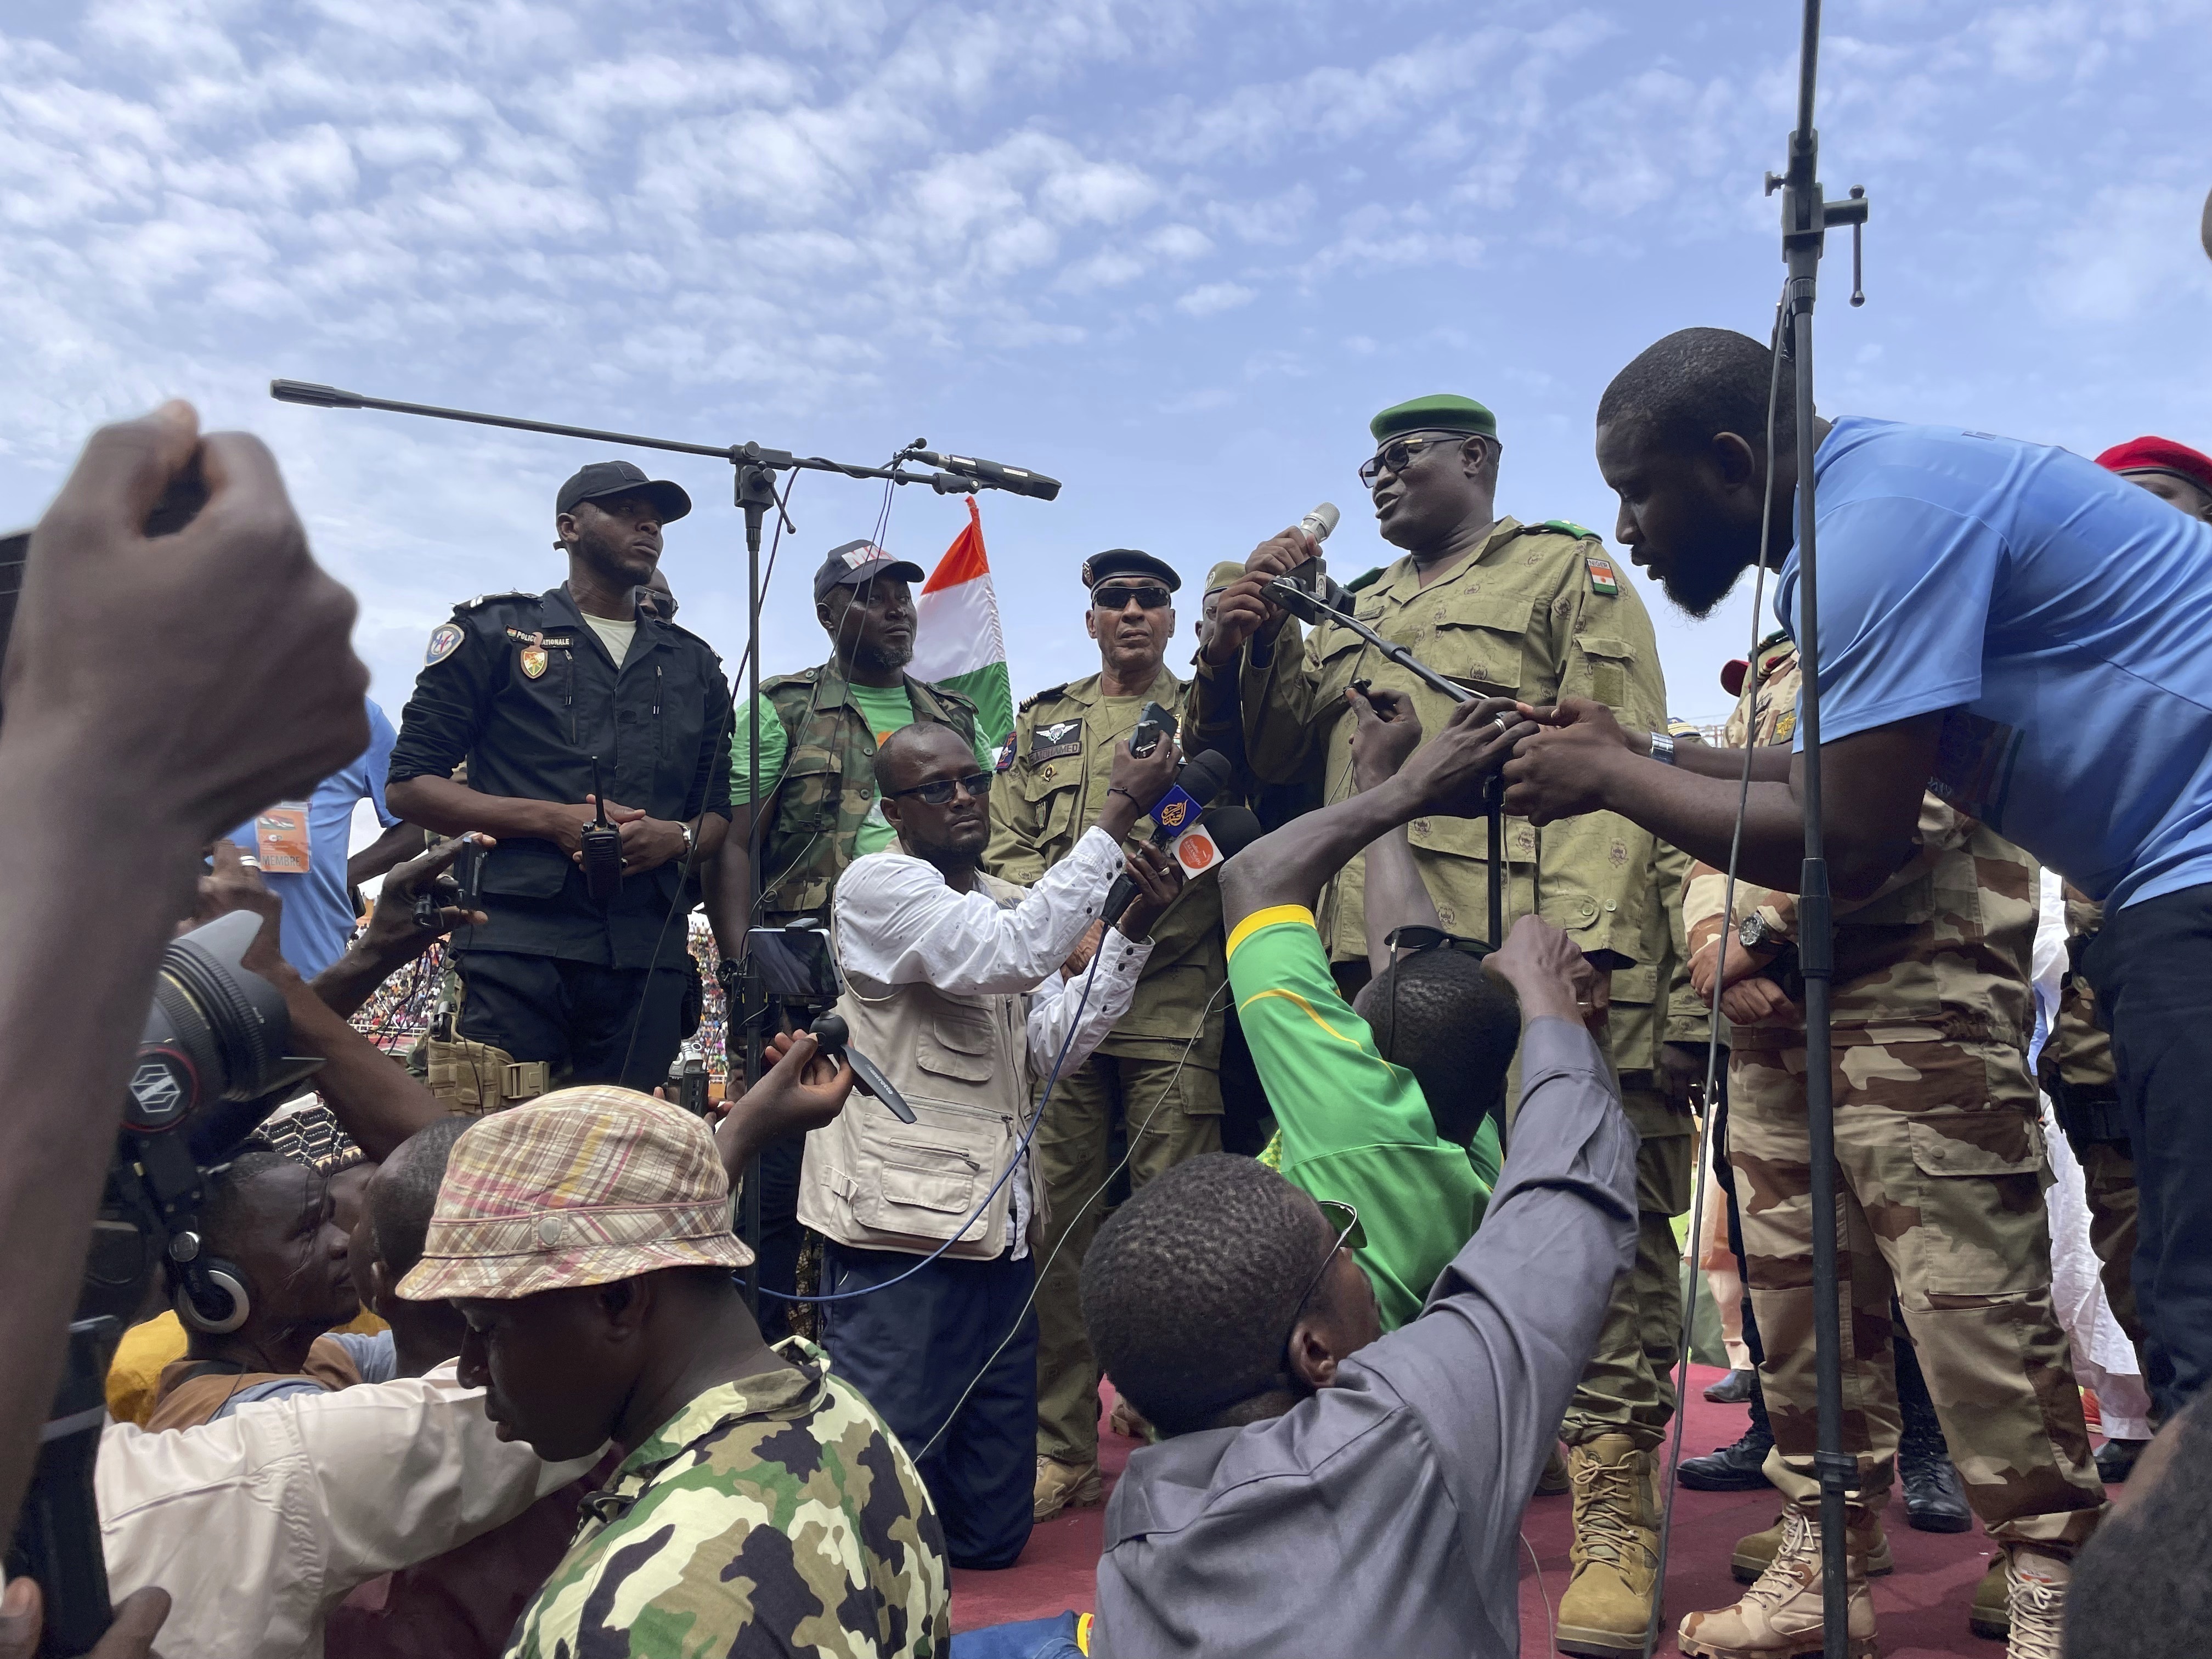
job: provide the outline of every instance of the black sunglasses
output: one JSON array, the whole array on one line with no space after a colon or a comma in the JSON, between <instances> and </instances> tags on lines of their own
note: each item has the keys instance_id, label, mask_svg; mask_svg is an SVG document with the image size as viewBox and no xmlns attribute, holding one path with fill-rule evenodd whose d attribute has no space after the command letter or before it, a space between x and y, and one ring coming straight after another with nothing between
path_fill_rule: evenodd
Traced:
<instances>
[{"instance_id":1,"label":"black sunglasses","mask_svg":"<svg viewBox=\"0 0 2212 1659\"><path fill-rule=\"evenodd\" d=\"M980 799L987 798L992 787L992 774L978 771L954 779L936 781L904 789L887 792L890 798L918 797L927 804L935 806L946 805L953 799L956 789L963 790L970 797Z\"/></svg>"},{"instance_id":2,"label":"black sunglasses","mask_svg":"<svg viewBox=\"0 0 2212 1659\"><path fill-rule=\"evenodd\" d=\"M1494 947L1488 941L1453 934L1440 927L1422 925L1408 925L1392 930L1385 938L1386 949L1409 957L1441 948L1451 948L1479 958L1489 955Z\"/></svg>"},{"instance_id":3,"label":"black sunglasses","mask_svg":"<svg viewBox=\"0 0 2212 1659\"><path fill-rule=\"evenodd\" d=\"M1383 471L1401 474L1422 448L1465 443L1472 434L1459 434L1431 436L1412 436L1393 440L1382 445L1374 456L1361 464L1358 472L1362 483L1372 491Z\"/></svg>"},{"instance_id":4,"label":"black sunglasses","mask_svg":"<svg viewBox=\"0 0 2212 1659\"><path fill-rule=\"evenodd\" d=\"M1133 599L1144 610L1165 609L1172 604L1172 596L1168 588L1160 583L1138 586L1102 586L1093 591L1093 605L1109 611L1124 610Z\"/></svg>"}]
</instances>

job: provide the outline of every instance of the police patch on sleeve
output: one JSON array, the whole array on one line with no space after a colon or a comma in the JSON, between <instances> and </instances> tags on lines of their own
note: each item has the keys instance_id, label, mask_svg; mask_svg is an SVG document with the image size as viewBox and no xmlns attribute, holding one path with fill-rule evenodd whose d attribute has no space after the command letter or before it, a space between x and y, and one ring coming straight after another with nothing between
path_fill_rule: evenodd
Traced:
<instances>
[{"instance_id":1,"label":"police patch on sleeve","mask_svg":"<svg viewBox=\"0 0 2212 1659\"><path fill-rule=\"evenodd\" d=\"M426 650L424 666L434 665L453 654L464 641L465 631L455 623L449 622L441 625L434 630Z\"/></svg>"},{"instance_id":2,"label":"police patch on sleeve","mask_svg":"<svg viewBox=\"0 0 2212 1659\"><path fill-rule=\"evenodd\" d=\"M1030 765L1061 757L1077 756L1082 752L1082 720L1079 718L1036 726L1033 731L1032 744L1028 758Z\"/></svg>"},{"instance_id":3,"label":"police patch on sleeve","mask_svg":"<svg viewBox=\"0 0 2212 1659\"><path fill-rule=\"evenodd\" d=\"M995 773L1004 773L1009 770L1014 763L1017 753L1017 740L1014 733L1011 731L994 757L994 769Z\"/></svg>"}]
</instances>

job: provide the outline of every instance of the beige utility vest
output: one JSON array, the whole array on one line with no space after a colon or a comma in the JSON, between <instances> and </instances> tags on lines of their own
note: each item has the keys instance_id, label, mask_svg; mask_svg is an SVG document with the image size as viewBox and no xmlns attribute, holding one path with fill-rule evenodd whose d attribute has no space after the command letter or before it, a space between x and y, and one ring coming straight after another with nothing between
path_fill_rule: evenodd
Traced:
<instances>
[{"instance_id":1,"label":"beige utility vest","mask_svg":"<svg viewBox=\"0 0 2212 1659\"><path fill-rule=\"evenodd\" d=\"M855 1092L836 1121L807 1135L797 1215L804 1224L848 1246L928 1255L957 1234L947 1256L989 1260L1005 1252L1014 1177L1003 1183L971 1222L969 1218L1012 1161L1033 1109L1027 1048L1028 994L954 995L921 983L884 987L843 967L846 989L836 1007L848 1024L852 1044L876 1064L914 1109L916 1123L906 1125L872 1097ZM1042 1235L1046 1208L1035 1158L1028 1160L1032 1249ZM978 871L978 888L1005 908L1020 902L1024 889Z\"/></svg>"}]
</instances>

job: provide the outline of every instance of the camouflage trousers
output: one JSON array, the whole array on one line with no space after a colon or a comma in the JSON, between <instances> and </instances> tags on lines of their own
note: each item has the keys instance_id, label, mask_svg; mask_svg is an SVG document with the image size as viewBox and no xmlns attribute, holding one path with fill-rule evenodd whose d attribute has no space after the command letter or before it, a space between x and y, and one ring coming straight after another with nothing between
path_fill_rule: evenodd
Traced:
<instances>
[{"instance_id":1,"label":"camouflage trousers","mask_svg":"<svg viewBox=\"0 0 2212 1659\"><path fill-rule=\"evenodd\" d=\"M2009 1048L1940 1042L1835 1046L1834 1104L1844 1447L1856 1455L1860 1480L1853 1506L1878 1511L1887 1497L1900 1429L1890 1346L1894 1292L1970 1504L1993 1539L2071 1550L2091 1535L2104 1512L2105 1492L2093 1464L2068 1342L2054 1316L2043 1185L2047 1175L2034 1087L2021 1053ZM1818 1510L1811 1210L1802 1048L1737 1048L1730 1070L1729 1153L1736 1177L1750 1292L1766 1357L1760 1375L1777 1444L1765 1471L1792 1505Z\"/></svg>"},{"instance_id":2,"label":"camouflage trousers","mask_svg":"<svg viewBox=\"0 0 2212 1659\"><path fill-rule=\"evenodd\" d=\"M2132 1286L2132 1263L2138 1239L2139 1197L2135 1165L2130 1146L2124 1142L2087 1142L2078 1148L2090 1216L2090 1241L2101 1266L2101 1281L2117 1322L2140 1352L2145 1336Z\"/></svg>"},{"instance_id":3,"label":"camouflage trousers","mask_svg":"<svg viewBox=\"0 0 2212 1659\"><path fill-rule=\"evenodd\" d=\"M1670 1220L1687 1209L1697 1141L1688 1115L1673 1114L1653 1091L1624 1090L1624 1107L1641 1135L1638 1163L1638 1232L1634 1265L1617 1279L1599 1340L1562 1422L1559 1438L1569 1446L1583 1444L1607 1433L1626 1432L1639 1450L1658 1447L1678 1406L1673 1371L1679 1358L1682 1307L1680 1252Z\"/></svg>"},{"instance_id":4,"label":"camouflage trousers","mask_svg":"<svg viewBox=\"0 0 2212 1659\"><path fill-rule=\"evenodd\" d=\"M1050 1222L1037 1261L1038 1452L1063 1462L1084 1466L1097 1461L1100 1373L1083 1328L1079 1292L1079 1269L1089 1244L1109 1211L1104 1188L1114 1164L1109 1150L1117 1118L1129 1141L1128 1178L1133 1189L1188 1158L1219 1151L1223 1107L1218 1077L1213 1070L1174 1059L1094 1054L1082 1066L1059 1079L1031 1146L1047 1190Z\"/></svg>"}]
</instances>

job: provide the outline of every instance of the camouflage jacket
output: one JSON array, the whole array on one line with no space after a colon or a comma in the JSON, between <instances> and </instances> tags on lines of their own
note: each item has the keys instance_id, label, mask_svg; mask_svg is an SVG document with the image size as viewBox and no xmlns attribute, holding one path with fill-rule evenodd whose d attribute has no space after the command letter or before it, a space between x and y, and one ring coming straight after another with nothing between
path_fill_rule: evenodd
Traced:
<instances>
[{"instance_id":1,"label":"camouflage jacket","mask_svg":"<svg viewBox=\"0 0 2212 1659\"><path fill-rule=\"evenodd\" d=\"M713 1387L693 1400L624 1460L609 1488L585 1498L577 1539L518 1622L507 1659L572 1659L599 1652L655 1659L758 1653L842 1659L941 1659L949 1650L949 1575L941 1528L914 1463L870 1404L831 1373L824 1354L796 1337L776 1348L794 1366Z\"/></svg>"},{"instance_id":2,"label":"camouflage jacket","mask_svg":"<svg viewBox=\"0 0 2212 1659\"><path fill-rule=\"evenodd\" d=\"M2097 1020L2094 994L2085 975L2070 965L2064 979L2056 1019L2039 1067L2060 1086L2048 1090L2056 1097L2063 1091L2090 1101L2110 1101L2115 1097L2116 1073L2109 1036ZM2102 906L2069 884L2064 889L2064 911L2069 953L2077 951L2101 929Z\"/></svg>"},{"instance_id":3,"label":"camouflage jacket","mask_svg":"<svg viewBox=\"0 0 2212 1659\"><path fill-rule=\"evenodd\" d=\"M1839 1046L1925 1041L1996 1043L2025 1049L2035 1024L2029 965L2039 909L2039 870L2028 856L1978 820L1957 811L1930 793L1923 796L1915 854L1873 896L1858 904L1836 903L1832 1041ZM1795 732L1799 679L1796 648L1778 634L1764 642L1725 732L1731 746L1787 744ZM1684 914L1688 947L1694 953L1717 937L1723 924L1724 872L1698 863L1684 887ZM1738 879L1728 926L1759 914L1781 940L1796 939L1797 897ZM1736 1050L1796 1048L1804 1041L1802 1002L1754 1024L1733 1026L1730 1042Z\"/></svg>"},{"instance_id":4,"label":"camouflage jacket","mask_svg":"<svg viewBox=\"0 0 2212 1659\"><path fill-rule=\"evenodd\" d=\"M760 692L785 726L788 752L762 848L759 907L762 926L782 926L799 916L826 915L835 882L855 856L856 836L876 801L874 761L877 745L868 721L848 696L848 683L835 662L763 682ZM954 691L907 678L904 682L916 718L950 725L974 745L977 713L974 703Z\"/></svg>"},{"instance_id":5,"label":"camouflage jacket","mask_svg":"<svg viewBox=\"0 0 2212 1659\"><path fill-rule=\"evenodd\" d=\"M992 832L983 864L992 874L1022 885L1033 885L1048 868L1066 855L1104 808L1114 747L1131 735L1144 701L1157 701L1187 725L1188 687L1163 665L1144 697L1111 700L1103 697L1102 675L1093 674L1024 699L992 793ZM1225 1017L1225 954L1217 881L1209 875L1191 883L1152 929L1153 945L1129 1010L1097 1048L1103 1054L1176 1059L1188 1047L1188 1062L1211 1069L1218 1066ZM1150 835L1152 824L1140 817L1136 839Z\"/></svg>"}]
</instances>

